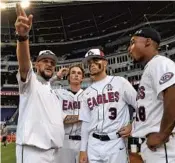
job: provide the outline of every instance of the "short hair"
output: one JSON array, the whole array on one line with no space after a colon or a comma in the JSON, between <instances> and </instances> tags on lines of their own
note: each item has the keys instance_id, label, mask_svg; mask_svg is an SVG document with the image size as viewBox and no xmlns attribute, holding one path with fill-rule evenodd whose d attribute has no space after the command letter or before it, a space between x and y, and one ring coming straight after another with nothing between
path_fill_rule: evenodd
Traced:
<instances>
[{"instance_id":1,"label":"short hair","mask_svg":"<svg viewBox=\"0 0 175 163\"><path fill-rule=\"evenodd\" d=\"M76 67L80 68L81 72L82 70L83 79L85 75L85 71L84 68L80 65L76 64L78 65L73 65L69 67L69 71L67 76L69 76L72 69L72 68Z\"/></svg>"},{"instance_id":2,"label":"short hair","mask_svg":"<svg viewBox=\"0 0 175 163\"><path fill-rule=\"evenodd\" d=\"M158 50L160 46L159 45L157 42L153 41L153 47L157 50Z\"/></svg>"}]
</instances>

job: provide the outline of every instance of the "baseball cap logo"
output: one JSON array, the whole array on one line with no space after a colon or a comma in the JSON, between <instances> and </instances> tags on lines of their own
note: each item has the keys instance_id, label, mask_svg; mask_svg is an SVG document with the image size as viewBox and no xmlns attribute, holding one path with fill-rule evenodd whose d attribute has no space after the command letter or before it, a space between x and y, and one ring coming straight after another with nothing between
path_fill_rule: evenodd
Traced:
<instances>
[{"instance_id":1,"label":"baseball cap logo","mask_svg":"<svg viewBox=\"0 0 175 163\"><path fill-rule=\"evenodd\" d=\"M142 32L142 30L138 30L138 32L137 30L135 34L141 34Z\"/></svg>"},{"instance_id":2,"label":"baseball cap logo","mask_svg":"<svg viewBox=\"0 0 175 163\"><path fill-rule=\"evenodd\" d=\"M50 50L42 50L41 52L40 50L38 57L37 56L37 61L40 61L41 59L48 58L52 59L56 62L57 62L57 58L55 54Z\"/></svg>"},{"instance_id":3,"label":"baseball cap logo","mask_svg":"<svg viewBox=\"0 0 175 163\"><path fill-rule=\"evenodd\" d=\"M96 58L105 59L104 53L99 49L92 49L88 51L85 55L85 59L82 61L85 63L91 59Z\"/></svg>"},{"instance_id":4,"label":"baseball cap logo","mask_svg":"<svg viewBox=\"0 0 175 163\"><path fill-rule=\"evenodd\" d=\"M90 55L94 55L94 52L90 51L88 51L87 55L88 53L88 57Z\"/></svg>"},{"instance_id":5,"label":"baseball cap logo","mask_svg":"<svg viewBox=\"0 0 175 163\"><path fill-rule=\"evenodd\" d=\"M55 55L52 51L48 50L44 50L39 52L39 56L44 54L49 55Z\"/></svg>"}]
</instances>

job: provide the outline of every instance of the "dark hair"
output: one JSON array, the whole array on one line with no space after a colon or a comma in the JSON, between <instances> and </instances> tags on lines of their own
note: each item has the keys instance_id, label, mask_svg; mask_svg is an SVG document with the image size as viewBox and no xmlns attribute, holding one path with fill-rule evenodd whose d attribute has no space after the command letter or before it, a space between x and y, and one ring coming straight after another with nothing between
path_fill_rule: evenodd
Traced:
<instances>
[{"instance_id":1,"label":"dark hair","mask_svg":"<svg viewBox=\"0 0 175 163\"><path fill-rule=\"evenodd\" d=\"M83 79L85 75L85 71L81 65L73 65L69 67L69 71L67 76L69 76L72 69L72 68L77 67L81 69L83 77Z\"/></svg>"}]
</instances>

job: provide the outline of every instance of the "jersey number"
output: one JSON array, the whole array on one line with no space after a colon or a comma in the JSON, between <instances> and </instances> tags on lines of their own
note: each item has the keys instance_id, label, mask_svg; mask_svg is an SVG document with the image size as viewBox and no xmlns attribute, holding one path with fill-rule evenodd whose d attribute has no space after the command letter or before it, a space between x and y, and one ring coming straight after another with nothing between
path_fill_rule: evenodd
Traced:
<instances>
[{"instance_id":1,"label":"jersey number","mask_svg":"<svg viewBox=\"0 0 175 163\"><path fill-rule=\"evenodd\" d=\"M117 109L113 107L109 108L109 112L112 114L109 116L109 119L114 120L117 116Z\"/></svg>"},{"instance_id":2,"label":"jersey number","mask_svg":"<svg viewBox=\"0 0 175 163\"><path fill-rule=\"evenodd\" d=\"M140 106L138 109L138 114L136 116L136 121L140 121L138 120L142 121L145 121L146 120L146 116L145 107L144 106Z\"/></svg>"}]
</instances>

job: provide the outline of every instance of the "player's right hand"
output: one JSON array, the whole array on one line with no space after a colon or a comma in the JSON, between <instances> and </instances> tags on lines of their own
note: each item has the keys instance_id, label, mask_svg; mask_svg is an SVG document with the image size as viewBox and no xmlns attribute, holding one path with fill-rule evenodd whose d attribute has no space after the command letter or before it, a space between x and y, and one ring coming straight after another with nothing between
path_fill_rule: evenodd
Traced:
<instances>
[{"instance_id":1,"label":"player's right hand","mask_svg":"<svg viewBox=\"0 0 175 163\"><path fill-rule=\"evenodd\" d=\"M65 76L67 76L69 72L69 68L64 68L66 67L62 68L57 72L57 78L61 79Z\"/></svg>"},{"instance_id":2,"label":"player's right hand","mask_svg":"<svg viewBox=\"0 0 175 163\"><path fill-rule=\"evenodd\" d=\"M119 131L120 136L124 138L127 137L129 137L131 133L132 129L132 125L131 124L127 124L129 125L122 127Z\"/></svg>"},{"instance_id":3,"label":"player's right hand","mask_svg":"<svg viewBox=\"0 0 175 163\"><path fill-rule=\"evenodd\" d=\"M87 152L85 151L80 151L79 159L79 163L88 163L88 161Z\"/></svg>"},{"instance_id":4,"label":"player's right hand","mask_svg":"<svg viewBox=\"0 0 175 163\"><path fill-rule=\"evenodd\" d=\"M15 23L16 33L21 36L25 36L28 35L32 26L32 23L33 15L29 15L28 18L24 10L18 2L16 5L16 10L17 18Z\"/></svg>"}]
</instances>

